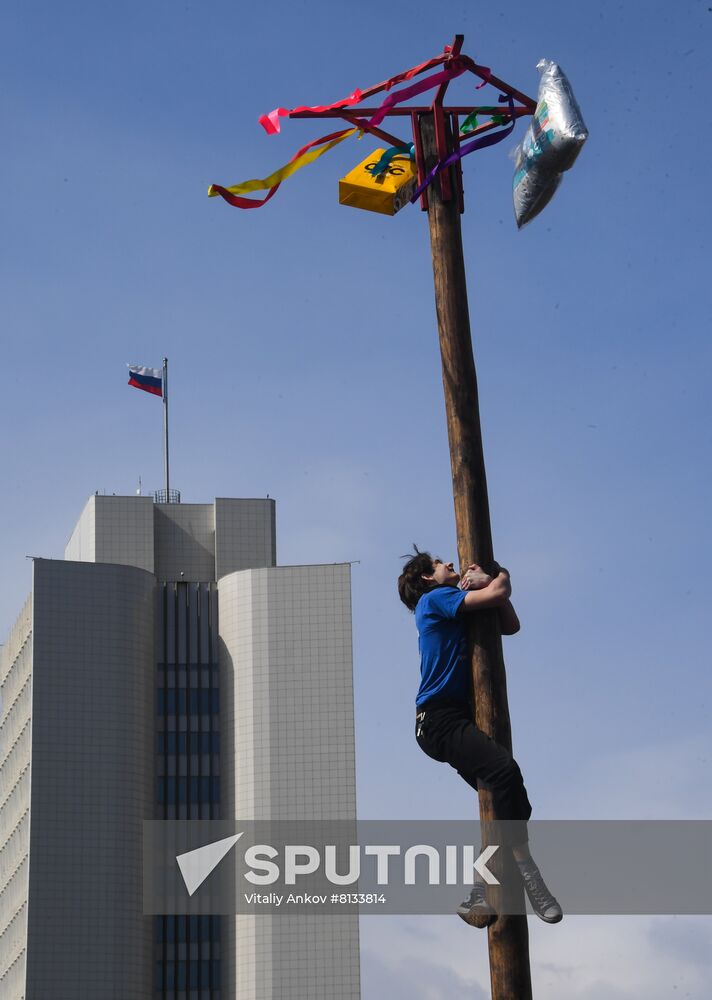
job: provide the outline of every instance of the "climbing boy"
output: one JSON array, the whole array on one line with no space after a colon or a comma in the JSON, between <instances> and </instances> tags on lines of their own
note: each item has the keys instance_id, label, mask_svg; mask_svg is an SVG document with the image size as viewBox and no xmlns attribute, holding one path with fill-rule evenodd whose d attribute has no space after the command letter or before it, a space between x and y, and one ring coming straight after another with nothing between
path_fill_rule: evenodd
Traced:
<instances>
[{"instance_id":1,"label":"climbing boy","mask_svg":"<svg viewBox=\"0 0 712 1000\"><path fill-rule=\"evenodd\" d=\"M535 913L544 921L554 924L563 918L561 907L548 889L529 851L527 823L532 811L520 770L511 753L475 726L474 707L467 637L467 616L482 609L496 608L502 635L514 634L521 626L511 602L511 583L508 571L496 565L494 578L472 564L460 580L452 562L447 563L415 548L415 555L405 563L397 583L401 600L415 615L421 662L421 681L416 700L416 739L422 751L437 761L449 763L477 792L478 784L491 790L496 818L508 821L501 828L520 871L524 887ZM485 927L496 919L496 910L487 902L484 883L477 876L470 897L456 911L471 926Z\"/></svg>"}]
</instances>

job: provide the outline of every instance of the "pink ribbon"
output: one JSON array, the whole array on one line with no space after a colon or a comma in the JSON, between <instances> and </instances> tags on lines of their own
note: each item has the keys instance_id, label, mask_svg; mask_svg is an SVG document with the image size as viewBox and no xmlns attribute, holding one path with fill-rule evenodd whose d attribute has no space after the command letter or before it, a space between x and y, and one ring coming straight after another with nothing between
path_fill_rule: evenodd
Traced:
<instances>
[{"instance_id":1,"label":"pink ribbon","mask_svg":"<svg viewBox=\"0 0 712 1000\"><path fill-rule=\"evenodd\" d=\"M302 106L291 109L277 108L267 114L261 116L258 120L268 134L272 135L280 132L279 117L285 117L298 112L310 111L318 113L348 107L358 103L362 100L362 91L357 89L346 98L329 105L315 106Z\"/></svg>"},{"instance_id":2,"label":"pink ribbon","mask_svg":"<svg viewBox=\"0 0 712 1000\"><path fill-rule=\"evenodd\" d=\"M464 73L467 67L455 59L451 67L434 74L410 86L389 95L383 102L377 111L368 122L368 126L377 126L382 122L389 110L397 105L430 89L455 78Z\"/></svg>"}]
</instances>

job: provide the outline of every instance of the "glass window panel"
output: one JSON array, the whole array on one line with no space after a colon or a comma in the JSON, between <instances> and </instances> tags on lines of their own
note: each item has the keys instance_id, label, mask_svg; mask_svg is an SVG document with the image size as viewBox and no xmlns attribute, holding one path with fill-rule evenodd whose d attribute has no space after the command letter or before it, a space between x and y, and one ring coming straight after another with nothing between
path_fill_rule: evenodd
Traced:
<instances>
[{"instance_id":1,"label":"glass window panel","mask_svg":"<svg viewBox=\"0 0 712 1000\"><path fill-rule=\"evenodd\" d=\"M175 587L169 584L165 587L166 609L166 663L176 663L175 652Z\"/></svg>"},{"instance_id":2,"label":"glass window panel","mask_svg":"<svg viewBox=\"0 0 712 1000\"><path fill-rule=\"evenodd\" d=\"M185 664L187 660L187 645L186 641L187 609L186 601L187 595L187 587L183 584L178 584L177 589L178 623L177 636L177 663L181 664Z\"/></svg>"},{"instance_id":3,"label":"glass window panel","mask_svg":"<svg viewBox=\"0 0 712 1000\"><path fill-rule=\"evenodd\" d=\"M209 616L208 605L209 597L207 588L201 588L200 599L200 661L203 663L209 663Z\"/></svg>"},{"instance_id":4,"label":"glass window panel","mask_svg":"<svg viewBox=\"0 0 712 1000\"><path fill-rule=\"evenodd\" d=\"M199 594L200 585L196 583L191 583L188 588L189 594L189 661L192 663L198 663L198 620Z\"/></svg>"},{"instance_id":5,"label":"glass window panel","mask_svg":"<svg viewBox=\"0 0 712 1000\"><path fill-rule=\"evenodd\" d=\"M211 584L210 587L209 613L210 617L210 651L211 657L217 657L218 645L218 622L217 599L217 588L216 584Z\"/></svg>"}]
</instances>

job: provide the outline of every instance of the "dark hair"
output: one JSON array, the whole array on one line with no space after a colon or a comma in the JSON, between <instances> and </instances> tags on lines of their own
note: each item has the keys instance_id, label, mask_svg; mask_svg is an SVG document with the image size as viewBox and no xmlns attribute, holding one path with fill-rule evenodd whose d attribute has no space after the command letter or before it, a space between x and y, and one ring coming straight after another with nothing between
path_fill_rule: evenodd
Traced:
<instances>
[{"instance_id":1,"label":"dark hair","mask_svg":"<svg viewBox=\"0 0 712 1000\"><path fill-rule=\"evenodd\" d=\"M434 571L434 561L429 552L420 552L414 543L415 555L408 558L398 579L398 591L401 600L410 611L414 611L419 600L422 595L432 589L432 584L422 579L423 575L431 575Z\"/></svg>"}]
</instances>

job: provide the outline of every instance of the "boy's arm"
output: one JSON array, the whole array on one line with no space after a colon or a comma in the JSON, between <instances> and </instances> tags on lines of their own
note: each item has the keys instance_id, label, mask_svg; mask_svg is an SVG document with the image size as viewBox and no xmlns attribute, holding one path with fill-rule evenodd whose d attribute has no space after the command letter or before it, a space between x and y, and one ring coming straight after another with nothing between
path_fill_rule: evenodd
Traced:
<instances>
[{"instance_id":1,"label":"boy's arm","mask_svg":"<svg viewBox=\"0 0 712 1000\"><path fill-rule=\"evenodd\" d=\"M508 595L505 601L500 600L501 595L508 589L511 596L511 583L508 572L495 563L495 571L504 578L500 581L500 587L496 588L485 597L475 600L470 599L463 602L466 609L470 608L497 607L498 617L501 633L505 635L515 634L520 630L521 625L515 610ZM463 589L473 588L474 592L479 593L488 590L495 580L483 572L477 564L472 564L464 575L459 587Z\"/></svg>"},{"instance_id":2,"label":"boy's arm","mask_svg":"<svg viewBox=\"0 0 712 1000\"><path fill-rule=\"evenodd\" d=\"M469 611L495 607L501 610L508 603L511 595L511 584L508 572L500 568L498 575L485 586L475 590L468 590L461 605L462 610Z\"/></svg>"},{"instance_id":3,"label":"boy's arm","mask_svg":"<svg viewBox=\"0 0 712 1000\"><path fill-rule=\"evenodd\" d=\"M506 603L498 608L498 618L502 635L512 635L517 633L520 629L521 625L516 612L510 599Z\"/></svg>"}]
</instances>

